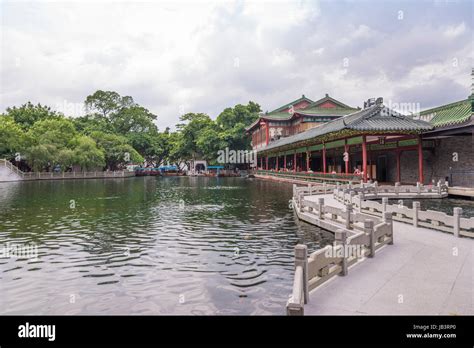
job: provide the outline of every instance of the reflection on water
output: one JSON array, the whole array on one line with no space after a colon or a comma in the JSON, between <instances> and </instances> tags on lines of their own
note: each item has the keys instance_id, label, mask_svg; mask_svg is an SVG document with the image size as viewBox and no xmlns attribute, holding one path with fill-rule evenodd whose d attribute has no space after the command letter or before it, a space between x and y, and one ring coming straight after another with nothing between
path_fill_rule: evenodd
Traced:
<instances>
[{"instance_id":1,"label":"reflection on water","mask_svg":"<svg viewBox=\"0 0 474 348\"><path fill-rule=\"evenodd\" d=\"M25 258L0 258L0 314L284 314L284 306L291 291L293 270L293 247L301 241L313 250L332 242L332 235L307 224L297 222L288 206L291 193L291 185L236 178L143 177L127 179L33 182L0 184L0 249L7 244L37 244L39 256L36 260Z\"/></svg>"}]
</instances>

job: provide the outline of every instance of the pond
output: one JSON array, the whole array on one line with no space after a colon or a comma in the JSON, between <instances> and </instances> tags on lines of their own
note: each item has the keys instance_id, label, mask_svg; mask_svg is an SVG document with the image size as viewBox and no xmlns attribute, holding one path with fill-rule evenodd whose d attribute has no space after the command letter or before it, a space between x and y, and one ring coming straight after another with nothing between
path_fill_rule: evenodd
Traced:
<instances>
[{"instance_id":1,"label":"pond","mask_svg":"<svg viewBox=\"0 0 474 348\"><path fill-rule=\"evenodd\" d=\"M294 245L305 242L311 251L333 242L332 234L296 220L288 204L292 191L291 185L243 178L171 177L141 177L125 179L27 182L0 184L0 252L0 310L0 314L242 314L285 314L285 305L292 288L294 256ZM38 247L36 256L8 255L4 250L26 245Z\"/></svg>"}]
</instances>

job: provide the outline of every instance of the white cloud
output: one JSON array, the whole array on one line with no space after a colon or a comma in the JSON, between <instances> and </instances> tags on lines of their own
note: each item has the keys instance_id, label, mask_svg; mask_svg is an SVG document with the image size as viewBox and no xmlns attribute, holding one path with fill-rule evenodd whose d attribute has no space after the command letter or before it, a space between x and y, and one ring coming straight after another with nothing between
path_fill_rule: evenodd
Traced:
<instances>
[{"instance_id":1,"label":"white cloud","mask_svg":"<svg viewBox=\"0 0 474 348\"><path fill-rule=\"evenodd\" d=\"M351 105L361 105L362 100L379 95L392 97L423 83L449 81L461 91L464 85L468 94L472 29L467 11L458 11L463 3L445 7L440 11L416 4L405 10L407 20L398 21L390 4L377 2L257 1L132 1L122 2L110 1L17 3L1 2L1 91L0 110L29 101L62 106L77 105L97 89L113 90L132 97L157 115L160 128L176 124L181 111L205 112L214 117L226 107L253 100L261 104L264 110L270 110L303 95L316 99L327 93ZM451 67L454 57L459 62L457 68ZM346 56L350 66L342 66ZM431 95L432 102L439 96Z\"/></svg>"},{"instance_id":2,"label":"white cloud","mask_svg":"<svg viewBox=\"0 0 474 348\"><path fill-rule=\"evenodd\" d=\"M443 34L447 37L450 38L454 38L464 33L466 29L465 23L463 22L458 25L454 26L449 26L445 29Z\"/></svg>"}]
</instances>

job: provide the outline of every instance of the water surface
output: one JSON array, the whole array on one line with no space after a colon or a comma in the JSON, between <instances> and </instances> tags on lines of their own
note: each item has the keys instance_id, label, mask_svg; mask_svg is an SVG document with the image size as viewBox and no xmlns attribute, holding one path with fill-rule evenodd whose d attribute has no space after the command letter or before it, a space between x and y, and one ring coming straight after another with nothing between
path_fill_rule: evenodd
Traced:
<instances>
[{"instance_id":1,"label":"water surface","mask_svg":"<svg viewBox=\"0 0 474 348\"><path fill-rule=\"evenodd\" d=\"M0 248L10 245L38 245L38 259L12 257L0 258L0 314L284 314L286 301L291 291L293 272L293 248L298 243L306 243L311 251L332 242L332 234L296 220L288 205L292 190L291 185L238 178L171 177L165 178L143 177L126 179L28 182L0 184Z\"/></svg>"}]
</instances>

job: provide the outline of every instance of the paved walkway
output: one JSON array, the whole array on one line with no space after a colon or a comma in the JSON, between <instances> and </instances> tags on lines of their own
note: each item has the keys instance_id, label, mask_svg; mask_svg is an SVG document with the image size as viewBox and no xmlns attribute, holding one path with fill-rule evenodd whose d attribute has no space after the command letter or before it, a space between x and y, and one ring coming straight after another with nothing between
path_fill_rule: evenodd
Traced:
<instances>
[{"instance_id":1,"label":"paved walkway","mask_svg":"<svg viewBox=\"0 0 474 348\"><path fill-rule=\"evenodd\" d=\"M394 245L389 245L379 250L374 258L365 260L353 266L346 277L336 276L310 293L310 301L305 307L305 315L360 314L372 314L411 315L420 314L432 315L437 314L456 315L467 314L474 315L474 240L467 238L456 238L450 234L424 228L415 228L408 224L394 221ZM333 199L331 195L304 197L308 200L315 200L319 197L324 197L325 203L342 208L342 204Z\"/></svg>"}]
</instances>

